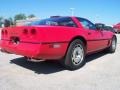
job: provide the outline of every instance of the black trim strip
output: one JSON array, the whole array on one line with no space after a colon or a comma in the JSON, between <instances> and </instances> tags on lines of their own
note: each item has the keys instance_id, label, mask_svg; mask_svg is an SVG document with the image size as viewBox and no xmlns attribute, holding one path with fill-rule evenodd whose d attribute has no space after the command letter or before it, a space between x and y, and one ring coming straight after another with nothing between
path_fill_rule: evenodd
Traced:
<instances>
[{"instance_id":1,"label":"black trim strip","mask_svg":"<svg viewBox=\"0 0 120 90\"><path fill-rule=\"evenodd\" d=\"M89 41L97 41L108 40L112 40L110 39L97 39L95 40L86 40Z\"/></svg>"},{"instance_id":2,"label":"black trim strip","mask_svg":"<svg viewBox=\"0 0 120 90\"><path fill-rule=\"evenodd\" d=\"M25 43L38 44L46 44L59 43L69 43L69 41L56 42L30 42L20 41L21 43ZM10 41L10 40L5 39L1 39L1 40Z\"/></svg>"},{"instance_id":3,"label":"black trim strip","mask_svg":"<svg viewBox=\"0 0 120 90\"><path fill-rule=\"evenodd\" d=\"M1 39L1 40L10 41L10 40L5 39Z\"/></svg>"},{"instance_id":4,"label":"black trim strip","mask_svg":"<svg viewBox=\"0 0 120 90\"><path fill-rule=\"evenodd\" d=\"M19 41L22 43L26 43L37 44L42 44L39 42L29 42Z\"/></svg>"},{"instance_id":5,"label":"black trim strip","mask_svg":"<svg viewBox=\"0 0 120 90\"><path fill-rule=\"evenodd\" d=\"M63 41L61 42L43 42L40 44L46 44L57 43L69 43L69 41Z\"/></svg>"},{"instance_id":6,"label":"black trim strip","mask_svg":"<svg viewBox=\"0 0 120 90\"><path fill-rule=\"evenodd\" d=\"M21 43L26 43L39 44L46 44L59 43L68 43L68 41L58 42L25 42L21 41Z\"/></svg>"}]
</instances>

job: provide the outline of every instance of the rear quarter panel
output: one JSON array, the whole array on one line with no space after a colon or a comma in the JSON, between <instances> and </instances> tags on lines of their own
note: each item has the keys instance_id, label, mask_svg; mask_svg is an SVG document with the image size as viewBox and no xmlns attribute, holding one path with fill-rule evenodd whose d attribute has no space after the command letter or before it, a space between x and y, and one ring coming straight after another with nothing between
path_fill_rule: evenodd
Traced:
<instances>
[{"instance_id":1,"label":"rear quarter panel","mask_svg":"<svg viewBox=\"0 0 120 90\"><path fill-rule=\"evenodd\" d=\"M57 26L55 27L50 26L46 27L36 27L36 29L40 31L39 32L40 37L38 37L40 42L43 42L41 43L46 44L53 43L53 44L57 43L62 46L60 47L62 48L53 49L52 48L50 53L48 48L47 50L46 48L46 52L44 53L48 52L50 54L55 52L57 52L55 53L60 55L55 55L53 54L53 56L58 56L62 57L65 56L67 50L72 39L78 36L86 37L84 36L86 36L82 29L73 27L63 27ZM44 55L46 55L45 53Z\"/></svg>"},{"instance_id":2,"label":"rear quarter panel","mask_svg":"<svg viewBox=\"0 0 120 90\"><path fill-rule=\"evenodd\" d=\"M36 27L36 29L40 31L39 32L40 37L38 37L41 42L70 42L72 39L73 38L77 36L81 36L86 37L86 36L82 29L78 28L70 27L63 27L57 26L55 27L50 26L46 27L41 27L43 28L39 27Z\"/></svg>"}]
</instances>

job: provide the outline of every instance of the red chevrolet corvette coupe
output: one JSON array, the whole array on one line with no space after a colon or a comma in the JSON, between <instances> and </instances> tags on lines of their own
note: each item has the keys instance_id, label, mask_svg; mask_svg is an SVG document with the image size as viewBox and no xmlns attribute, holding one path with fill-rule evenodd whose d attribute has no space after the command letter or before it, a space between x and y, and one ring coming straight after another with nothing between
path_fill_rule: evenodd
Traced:
<instances>
[{"instance_id":1,"label":"red chevrolet corvette coupe","mask_svg":"<svg viewBox=\"0 0 120 90\"><path fill-rule=\"evenodd\" d=\"M86 55L100 51L105 49L110 52L112 53L115 52L117 39L114 33L106 31L101 29L102 26L98 25L98 26L93 24L93 23L88 20L84 18L74 17L52 17L47 19L46 19L30 23L30 24L23 26L15 27L11 27L5 28L1 31L2 37L1 35L1 40L0 44L1 48L2 51L24 56L32 60L34 59L35 60L60 60L63 65L67 68L71 70L73 70L77 69L81 67L86 63L85 59L84 59Z\"/></svg>"}]
</instances>

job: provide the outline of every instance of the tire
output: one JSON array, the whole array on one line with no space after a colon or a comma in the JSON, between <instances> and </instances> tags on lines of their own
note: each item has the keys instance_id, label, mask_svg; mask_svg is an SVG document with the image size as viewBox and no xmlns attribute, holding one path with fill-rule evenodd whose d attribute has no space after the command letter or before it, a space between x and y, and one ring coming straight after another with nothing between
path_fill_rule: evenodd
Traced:
<instances>
[{"instance_id":1,"label":"tire","mask_svg":"<svg viewBox=\"0 0 120 90\"><path fill-rule=\"evenodd\" d=\"M116 51L117 41L116 37L114 36L112 39L110 47L108 49L109 54L110 53L114 53Z\"/></svg>"},{"instance_id":2,"label":"tire","mask_svg":"<svg viewBox=\"0 0 120 90\"><path fill-rule=\"evenodd\" d=\"M73 41L70 45L67 52L65 57L62 61L62 65L65 65L63 66L70 70L74 70L78 69L83 66L86 62L84 58L85 58L85 46L83 42L81 40L77 39Z\"/></svg>"}]
</instances>

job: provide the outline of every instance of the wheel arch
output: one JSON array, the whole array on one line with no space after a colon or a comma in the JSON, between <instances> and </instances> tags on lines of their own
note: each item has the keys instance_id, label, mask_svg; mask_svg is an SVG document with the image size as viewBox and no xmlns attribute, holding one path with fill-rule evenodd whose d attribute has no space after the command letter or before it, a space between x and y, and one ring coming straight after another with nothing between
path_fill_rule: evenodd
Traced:
<instances>
[{"instance_id":1,"label":"wheel arch","mask_svg":"<svg viewBox=\"0 0 120 90\"><path fill-rule=\"evenodd\" d=\"M87 42L86 39L82 36L77 36L73 38L72 38L69 43L69 46L74 40L79 39L86 45L84 46L87 46Z\"/></svg>"},{"instance_id":2,"label":"wheel arch","mask_svg":"<svg viewBox=\"0 0 120 90\"><path fill-rule=\"evenodd\" d=\"M114 37L116 40L116 44L117 42L117 36L115 35L113 35L111 41Z\"/></svg>"},{"instance_id":3,"label":"wheel arch","mask_svg":"<svg viewBox=\"0 0 120 90\"><path fill-rule=\"evenodd\" d=\"M79 39L84 43L85 47L85 52L87 49L87 42L85 38L81 36L76 36L72 38L69 43L65 54L64 57L66 56L68 49L70 45L74 40Z\"/></svg>"},{"instance_id":4,"label":"wheel arch","mask_svg":"<svg viewBox=\"0 0 120 90\"><path fill-rule=\"evenodd\" d=\"M117 41L117 36L115 35L113 35L112 39L114 36Z\"/></svg>"}]
</instances>

